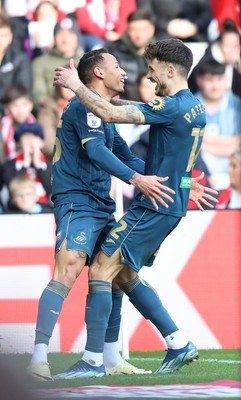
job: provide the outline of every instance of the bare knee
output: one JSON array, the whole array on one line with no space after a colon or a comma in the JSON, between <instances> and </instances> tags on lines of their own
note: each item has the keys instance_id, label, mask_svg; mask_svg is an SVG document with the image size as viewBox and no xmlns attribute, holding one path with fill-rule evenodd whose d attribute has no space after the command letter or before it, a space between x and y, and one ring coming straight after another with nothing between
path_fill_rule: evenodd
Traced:
<instances>
[{"instance_id":1,"label":"bare knee","mask_svg":"<svg viewBox=\"0 0 241 400\"><path fill-rule=\"evenodd\" d=\"M137 277L138 273L134 270L128 266L126 264L123 269L119 272L115 279L115 283L120 287L124 284L130 281L135 279Z\"/></svg>"},{"instance_id":2,"label":"bare knee","mask_svg":"<svg viewBox=\"0 0 241 400\"><path fill-rule=\"evenodd\" d=\"M121 264L120 259L120 254L118 249L112 256L108 256L104 253L102 251L98 253L89 269L89 280L101 280L105 281L112 282L115 277L123 267L123 264Z\"/></svg>"}]
</instances>

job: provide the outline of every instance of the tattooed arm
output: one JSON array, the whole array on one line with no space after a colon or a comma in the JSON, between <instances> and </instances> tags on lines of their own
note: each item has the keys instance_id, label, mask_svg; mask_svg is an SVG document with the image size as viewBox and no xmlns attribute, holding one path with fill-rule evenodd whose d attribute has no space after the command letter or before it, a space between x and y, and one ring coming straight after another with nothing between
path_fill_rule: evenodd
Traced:
<instances>
[{"instance_id":1,"label":"tattooed arm","mask_svg":"<svg viewBox=\"0 0 241 400\"><path fill-rule=\"evenodd\" d=\"M139 102L135 101L122 99L112 98L111 100L111 104L115 105L116 106L133 105L140 104L144 104L143 102Z\"/></svg>"},{"instance_id":2,"label":"tattooed arm","mask_svg":"<svg viewBox=\"0 0 241 400\"><path fill-rule=\"evenodd\" d=\"M143 115L136 106L132 105L124 105L121 107L115 106L106 100L100 97L88 89L79 79L73 60L70 60L70 68L59 67L55 69L55 73L54 80L53 84L57 86L61 86L72 90L83 104L91 111L97 116L106 122L126 123L139 124L144 124L145 120Z\"/></svg>"}]
</instances>

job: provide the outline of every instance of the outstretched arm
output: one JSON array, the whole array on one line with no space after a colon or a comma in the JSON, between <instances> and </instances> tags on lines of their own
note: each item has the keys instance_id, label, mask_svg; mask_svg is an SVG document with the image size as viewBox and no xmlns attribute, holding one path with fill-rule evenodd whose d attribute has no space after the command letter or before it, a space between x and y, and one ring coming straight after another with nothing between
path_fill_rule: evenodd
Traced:
<instances>
[{"instance_id":1,"label":"outstretched arm","mask_svg":"<svg viewBox=\"0 0 241 400\"><path fill-rule=\"evenodd\" d=\"M69 63L69 68L59 67L55 69L55 74L53 83L55 86L59 86L67 88L72 90L84 105L97 116L106 122L141 124L145 122L141 113L137 107L133 105L126 105L121 107L112 105L111 103L104 99L100 97L88 89L79 79L77 71L74 65L73 59L71 59Z\"/></svg>"},{"instance_id":2,"label":"outstretched arm","mask_svg":"<svg viewBox=\"0 0 241 400\"><path fill-rule=\"evenodd\" d=\"M198 177L194 178L192 178L191 183L191 187L189 197L189 199L193 201L201 211L205 211L204 210L201 203L202 203L210 208L214 208L214 205L210 203L210 201L213 203L218 203L218 200L212 195L218 195L218 192L215 190L202 185L198 183L199 181L203 179L204 175L203 171Z\"/></svg>"}]
</instances>

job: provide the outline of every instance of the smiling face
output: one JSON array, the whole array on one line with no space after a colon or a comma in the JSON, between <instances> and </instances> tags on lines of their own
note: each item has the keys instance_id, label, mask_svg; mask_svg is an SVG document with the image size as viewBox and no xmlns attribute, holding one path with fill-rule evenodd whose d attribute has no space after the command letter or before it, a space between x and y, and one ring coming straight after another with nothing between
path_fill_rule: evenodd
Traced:
<instances>
[{"instance_id":1,"label":"smiling face","mask_svg":"<svg viewBox=\"0 0 241 400\"><path fill-rule=\"evenodd\" d=\"M125 71L121 68L118 62L114 56L108 53L102 54L103 60L99 66L94 69L95 73L98 77L103 79L104 85L108 92L112 97L116 95L124 92L126 75Z\"/></svg>"},{"instance_id":2,"label":"smiling face","mask_svg":"<svg viewBox=\"0 0 241 400\"><path fill-rule=\"evenodd\" d=\"M169 82L169 74L170 64L169 64L165 62L160 62L156 59L154 59L149 62L147 78L152 82L156 84L155 89L155 94L158 96L166 96L170 94L170 90L168 86Z\"/></svg>"}]
</instances>

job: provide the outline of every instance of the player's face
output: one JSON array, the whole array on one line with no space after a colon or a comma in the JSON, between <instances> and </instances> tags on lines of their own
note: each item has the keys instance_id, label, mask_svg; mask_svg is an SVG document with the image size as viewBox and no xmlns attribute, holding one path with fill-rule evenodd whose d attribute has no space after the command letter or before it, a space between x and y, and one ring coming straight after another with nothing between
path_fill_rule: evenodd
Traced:
<instances>
[{"instance_id":1,"label":"player's face","mask_svg":"<svg viewBox=\"0 0 241 400\"><path fill-rule=\"evenodd\" d=\"M147 77L152 82L156 84L155 89L155 94L158 96L166 96L170 94L170 91L168 85L168 64L166 63L160 62L156 59L150 61L148 68L148 72Z\"/></svg>"},{"instance_id":2,"label":"player's face","mask_svg":"<svg viewBox=\"0 0 241 400\"><path fill-rule=\"evenodd\" d=\"M127 77L125 72L120 66L118 62L115 57L110 54L106 53L107 54L103 54L104 62L101 68L103 76L105 87L108 91L110 93L114 96L120 93L124 93L125 83L126 77Z\"/></svg>"}]
</instances>

